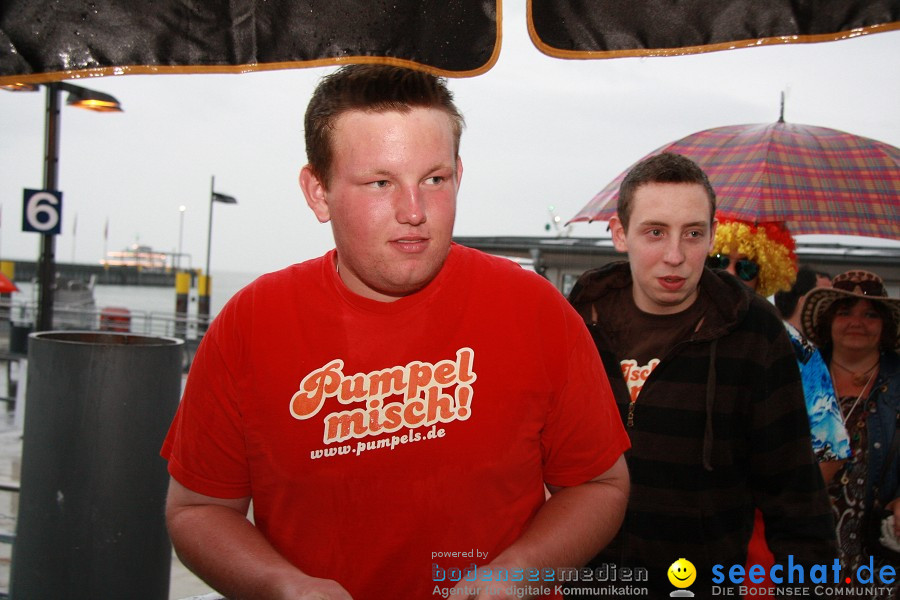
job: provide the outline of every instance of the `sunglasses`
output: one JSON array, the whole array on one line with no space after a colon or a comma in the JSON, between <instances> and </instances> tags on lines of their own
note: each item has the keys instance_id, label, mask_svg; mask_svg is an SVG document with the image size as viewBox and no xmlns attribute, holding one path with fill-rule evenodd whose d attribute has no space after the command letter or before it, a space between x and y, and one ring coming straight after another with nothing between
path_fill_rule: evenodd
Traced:
<instances>
[{"instance_id":1,"label":"sunglasses","mask_svg":"<svg viewBox=\"0 0 900 600\"><path fill-rule=\"evenodd\" d=\"M750 281L756 278L759 273L759 264L748 258L740 259L735 262L735 271L737 276L744 281ZM710 269L725 269L730 265L730 256L719 254L708 256L706 264Z\"/></svg>"},{"instance_id":2,"label":"sunglasses","mask_svg":"<svg viewBox=\"0 0 900 600\"><path fill-rule=\"evenodd\" d=\"M832 284L832 288L855 293L860 293L866 296L878 296L883 297L887 296L886 290L880 282L872 280L855 281L851 280L840 280Z\"/></svg>"}]
</instances>

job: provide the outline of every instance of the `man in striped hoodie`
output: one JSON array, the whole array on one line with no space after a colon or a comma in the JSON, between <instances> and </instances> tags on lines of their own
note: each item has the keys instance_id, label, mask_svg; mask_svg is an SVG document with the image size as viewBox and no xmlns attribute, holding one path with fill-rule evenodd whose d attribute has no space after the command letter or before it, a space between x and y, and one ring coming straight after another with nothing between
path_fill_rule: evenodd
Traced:
<instances>
[{"instance_id":1,"label":"man in striped hoodie","mask_svg":"<svg viewBox=\"0 0 900 600\"><path fill-rule=\"evenodd\" d=\"M633 447L627 455L632 485L627 515L615 542L593 561L596 567L607 564L644 570L652 597L668 597L673 590L686 587L668 571L679 558L687 559L696 569L696 580L688 586L695 597L736 594L750 573L730 570L735 564L743 569L756 507L764 514L768 543L780 565L802 565L804 582L797 568L782 582L809 584L811 567L830 568L837 553L827 495L813 453L799 373L788 336L772 306L728 273L704 268L715 232L715 193L702 169L684 156L663 154L644 160L632 169L620 187L617 215L609 221L614 243L630 260L584 273L572 291L569 299L588 324L607 371Z\"/></svg>"}]
</instances>

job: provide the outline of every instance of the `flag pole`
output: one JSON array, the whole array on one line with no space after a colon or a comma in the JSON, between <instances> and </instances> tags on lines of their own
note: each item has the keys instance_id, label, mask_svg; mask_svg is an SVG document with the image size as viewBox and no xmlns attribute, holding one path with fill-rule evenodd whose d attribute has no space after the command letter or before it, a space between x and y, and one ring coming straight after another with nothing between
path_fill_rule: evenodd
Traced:
<instances>
[{"instance_id":1,"label":"flag pole","mask_svg":"<svg viewBox=\"0 0 900 600\"><path fill-rule=\"evenodd\" d=\"M104 268L108 269L109 265L108 260L108 244L109 222L109 218L107 215L105 222L104 230L103 253L103 260Z\"/></svg>"},{"instance_id":2,"label":"flag pole","mask_svg":"<svg viewBox=\"0 0 900 600\"><path fill-rule=\"evenodd\" d=\"M72 257L71 261L74 265L75 261L75 255L77 235L77 214L76 212L73 220L72 241L72 251L71 253Z\"/></svg>"}]
</instances>

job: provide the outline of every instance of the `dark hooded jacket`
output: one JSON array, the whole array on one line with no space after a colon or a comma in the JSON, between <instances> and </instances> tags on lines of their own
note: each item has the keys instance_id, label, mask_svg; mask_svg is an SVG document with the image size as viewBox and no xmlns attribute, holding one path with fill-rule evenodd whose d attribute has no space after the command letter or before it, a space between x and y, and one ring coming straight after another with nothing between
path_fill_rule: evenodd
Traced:
<instances>
[{"instance_id":1,"label":"dark hooded jacket","mask_svg":"<svg viewBox=\"0 0 900 600\"><path fill-rule=\"evenodd\" d=\"M789 337L773 307L729 274L705 269L699 288L709 308L690 336L670 349L646 380L634 407L634 425L627 429L633 447L626 455L631 478L631 494L626 518L616 540L592 563L647 568L651 597L666 597L675 589L666 577L669 566L680 557L694 564L698 576L689 589L698 597L710 597L713 585L729 586L729 568L744 565L756 507L764 514L767 540L777 562L810 565L832 565L837 553L829 500L813 452L799 372ZM612 291L632 288L632 279L628 263L617 263L583 274L568 299L586 320L604 363L624 421L630 396L617 357L611 354L609 339L620 324L608 317L617 312ZM716 583L716 564L725 581Z\"/></svg>"}]
</instances>

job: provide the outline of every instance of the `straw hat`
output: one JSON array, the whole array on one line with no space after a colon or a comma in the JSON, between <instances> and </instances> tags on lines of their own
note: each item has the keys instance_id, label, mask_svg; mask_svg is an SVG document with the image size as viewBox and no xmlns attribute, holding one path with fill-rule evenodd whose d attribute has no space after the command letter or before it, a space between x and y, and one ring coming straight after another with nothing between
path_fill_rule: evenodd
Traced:
<instances>
[{"instance_id":1,"label":"straw hat","mask_svg":"<svg viewBox=\"0 0 900 600\"><path fill-rule=\"evenodd\" d=\"M877 275L866 271L854 270L837 275L832 282L833 288L816 288L809 292L804 304L802 315L802 323L805 335L817 346L824 346L829 341L819 336L818 328L821 317L835 301L846 298L860 298L880 303L892 313L894 322L894 331L883 331L881 335L889 338L893 335L893 348L900 349L900 298L892 298L888 296L881 278Z\"/></svg>"}]
</instances>

